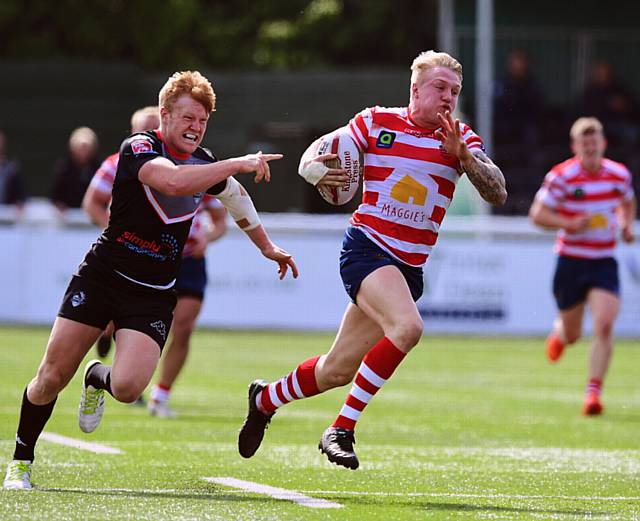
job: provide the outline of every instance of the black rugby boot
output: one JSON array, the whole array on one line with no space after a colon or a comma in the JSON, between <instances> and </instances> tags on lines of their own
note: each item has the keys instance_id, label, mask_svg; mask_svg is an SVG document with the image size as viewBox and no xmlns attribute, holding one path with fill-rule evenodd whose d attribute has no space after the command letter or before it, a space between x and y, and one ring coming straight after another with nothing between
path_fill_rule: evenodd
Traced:
<instances>
[{"instance_id":1,"label":"black rugby boot","mask_svg":"<svg viewBox=\"0 0 640 521\"><path fill-rule=\"evenodd\" d=\"M240 455L245 458L249 458L253 456L260 446L269 423L275 413L270 414L266 414L259 410L256 404L256 397L260 391L267 387L268 383L263 380L255 380L249 385L248 392L248 411L244 422L239 432L238 441L238 447Z\"/></svg>"},{"instance_id":2,"label":"black rugby boot","mask_svg":"<svg viewBox=\"0 0 640 521\"><path fill-rule=\"evenodd\" d=\"M349 430L337 427L329 427L324 432L320 440L318 447L322 453L326 454L330 462L340 465L353 470L357 469L359 465L359 461L354 451L355 438L353 430Z\"/></svg>"}]
</instances>

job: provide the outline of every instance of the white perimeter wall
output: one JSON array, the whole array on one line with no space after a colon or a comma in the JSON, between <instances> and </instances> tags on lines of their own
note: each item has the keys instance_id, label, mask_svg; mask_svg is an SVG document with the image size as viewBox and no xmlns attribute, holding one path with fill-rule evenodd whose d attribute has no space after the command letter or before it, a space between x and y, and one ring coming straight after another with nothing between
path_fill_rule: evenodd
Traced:
<instances>
[{"instance_id":1,"label":"white perimeter wall","mask_svg":"<svg viewBox=\"0 0 640 521\"><path fill-rule=\"evenodd\" d=\"M439 242L425 269L425 293L418 306L425 319L426 333L505 334L547 334L555 313L555 305L551 295L551 281L555 260L552 250L552 235L536 231L525 219L451 216L445 220ZM231 224L229 233L220 241L211 245L207 256L209 283L199 324L205 326L231 328L272 328L333 331L337 328L348 299L342 287L338 269L338 254L347 216L314 216L287 214L262 216L274 242L293 253L301 272L299 279L278 280L275 264L263 258L246 237ZM0 285L3 297L0 301L0 323L51 324L70 277L98 234L98 229L80 225L74 227L33 223L0 226ZM623 306L616 330L619 336L640 337L640 246L621 245L618 256L622 286Z\"/></svg>"}]
</instances>

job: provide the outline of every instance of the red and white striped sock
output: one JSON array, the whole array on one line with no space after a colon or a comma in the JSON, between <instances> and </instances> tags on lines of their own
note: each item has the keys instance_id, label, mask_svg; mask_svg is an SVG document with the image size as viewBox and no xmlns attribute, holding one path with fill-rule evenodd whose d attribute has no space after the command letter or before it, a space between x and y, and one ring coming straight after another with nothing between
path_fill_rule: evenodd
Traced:
<instances>
[{"instance_id":1,"label":"red and white striped sock","mask_svg":"<svg viewBox=\"0 0 640 521\"><path fill-rule=\"evenodd\" d=\"M350 430L354 429L361 413L373 397L390 377L406 355L385 336L370 350L364 358L357 373L349 394L338 416L331 426Z\"/></svg>"},{"instance_id":2,"label":"red and white striped sock","mask_svg":"<svg viewBox=\"0 0 640 521\"><path fill-rule=\"evenodd\" d=\"M292 401L310 397L320 393L316 382L315 373L315 368L320 357L320 355L307 360L302 363L293 371L281 379L267 385L256 397L256 403L259 409L268 414L275 412L278 408Z\"/></svg>"},{"instance_id":3,"label":"red and white striped sock","mask_svg":"<svg viewBox=\"0 0 640 521\"><path fill-rule=\"evenodd\" d=\"M588 383L586 387L586 395L594 394L599 397L600 397L602 390L602 381L595 378L591 378Z\"/></svg>"},{"instance_id":4,"label":"red and white striped sock","mask_svg":"<svg viewBox=\"0 0 640 521\"><path fill-rule=\"evenodd\" d=\"M151 392L151 400L157 403L162 403L167 402L170 396L171 391L171 387L158 383L153 388Z\"/></svg>"}]
</instances>

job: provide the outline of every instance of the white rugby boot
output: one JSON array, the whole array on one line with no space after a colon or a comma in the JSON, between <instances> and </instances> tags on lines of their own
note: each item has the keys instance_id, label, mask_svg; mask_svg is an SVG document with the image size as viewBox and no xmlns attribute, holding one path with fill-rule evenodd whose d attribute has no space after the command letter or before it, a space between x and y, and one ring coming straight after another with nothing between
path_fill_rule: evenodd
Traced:
<instances>
[{"instance_id":1,"label":"white rugby boot","mask_svg":"<svg viewBox=\"0 0 640 521\"><path fill-rule=\"evenodd\" d=\"M90 385L86 385L86 378L87 374L92 367L101 362L98 360L91 360L85 366L82 384L82 389L78 412L78 421L80 429L86 433L92 433L98 426L102 418L104 410L104 389L97 389Z\"/></svg>"},{"instance_id":2,"label":"white rugby boot","mask_svg":"<svg viewBox=\"0 0 640 521\"><path fill-rule=\"evenodd\" d=\"M177 415L175 411L170 408L167 401L158 401L151 399L148 404L148 410L151 415L161 418L166 418L171 419L176 418Z\"/></svg>"},{"instance_id":3,"label":"white rugby boot","mask_svg":"<svg viewBox=\"0 0 640 521\"><path fill-rule=\"evenodd\" d=\"M6 490L29 490L33 488L30 479L32 462L28 460L12 460L8 465L6 475L3 484L3 488Z\"/></svg>"}]
</instances>

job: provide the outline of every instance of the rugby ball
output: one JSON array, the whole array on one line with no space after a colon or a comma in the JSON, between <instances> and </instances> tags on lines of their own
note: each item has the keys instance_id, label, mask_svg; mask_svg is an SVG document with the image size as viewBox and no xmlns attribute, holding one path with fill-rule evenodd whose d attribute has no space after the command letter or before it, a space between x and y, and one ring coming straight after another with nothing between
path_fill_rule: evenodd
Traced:
<instances>
[{"instance_id":1,"label":"rugby ball","mask_svg":"<svg viewBox=\"0 0 640 521\"><path fill-rule=\"evenodd\" d=\"M348 176L348 180L342 187L337 187L317 186L318 191L324 200L333 205L343 205L350 201L356 193L363 173L363 156L357 147L353 139L346 129L340 129L320 138L315 155L333 154L337 154L338 158L326 161L325 165L330 168L344 168Z\"/></svg>"}]
</instances>

